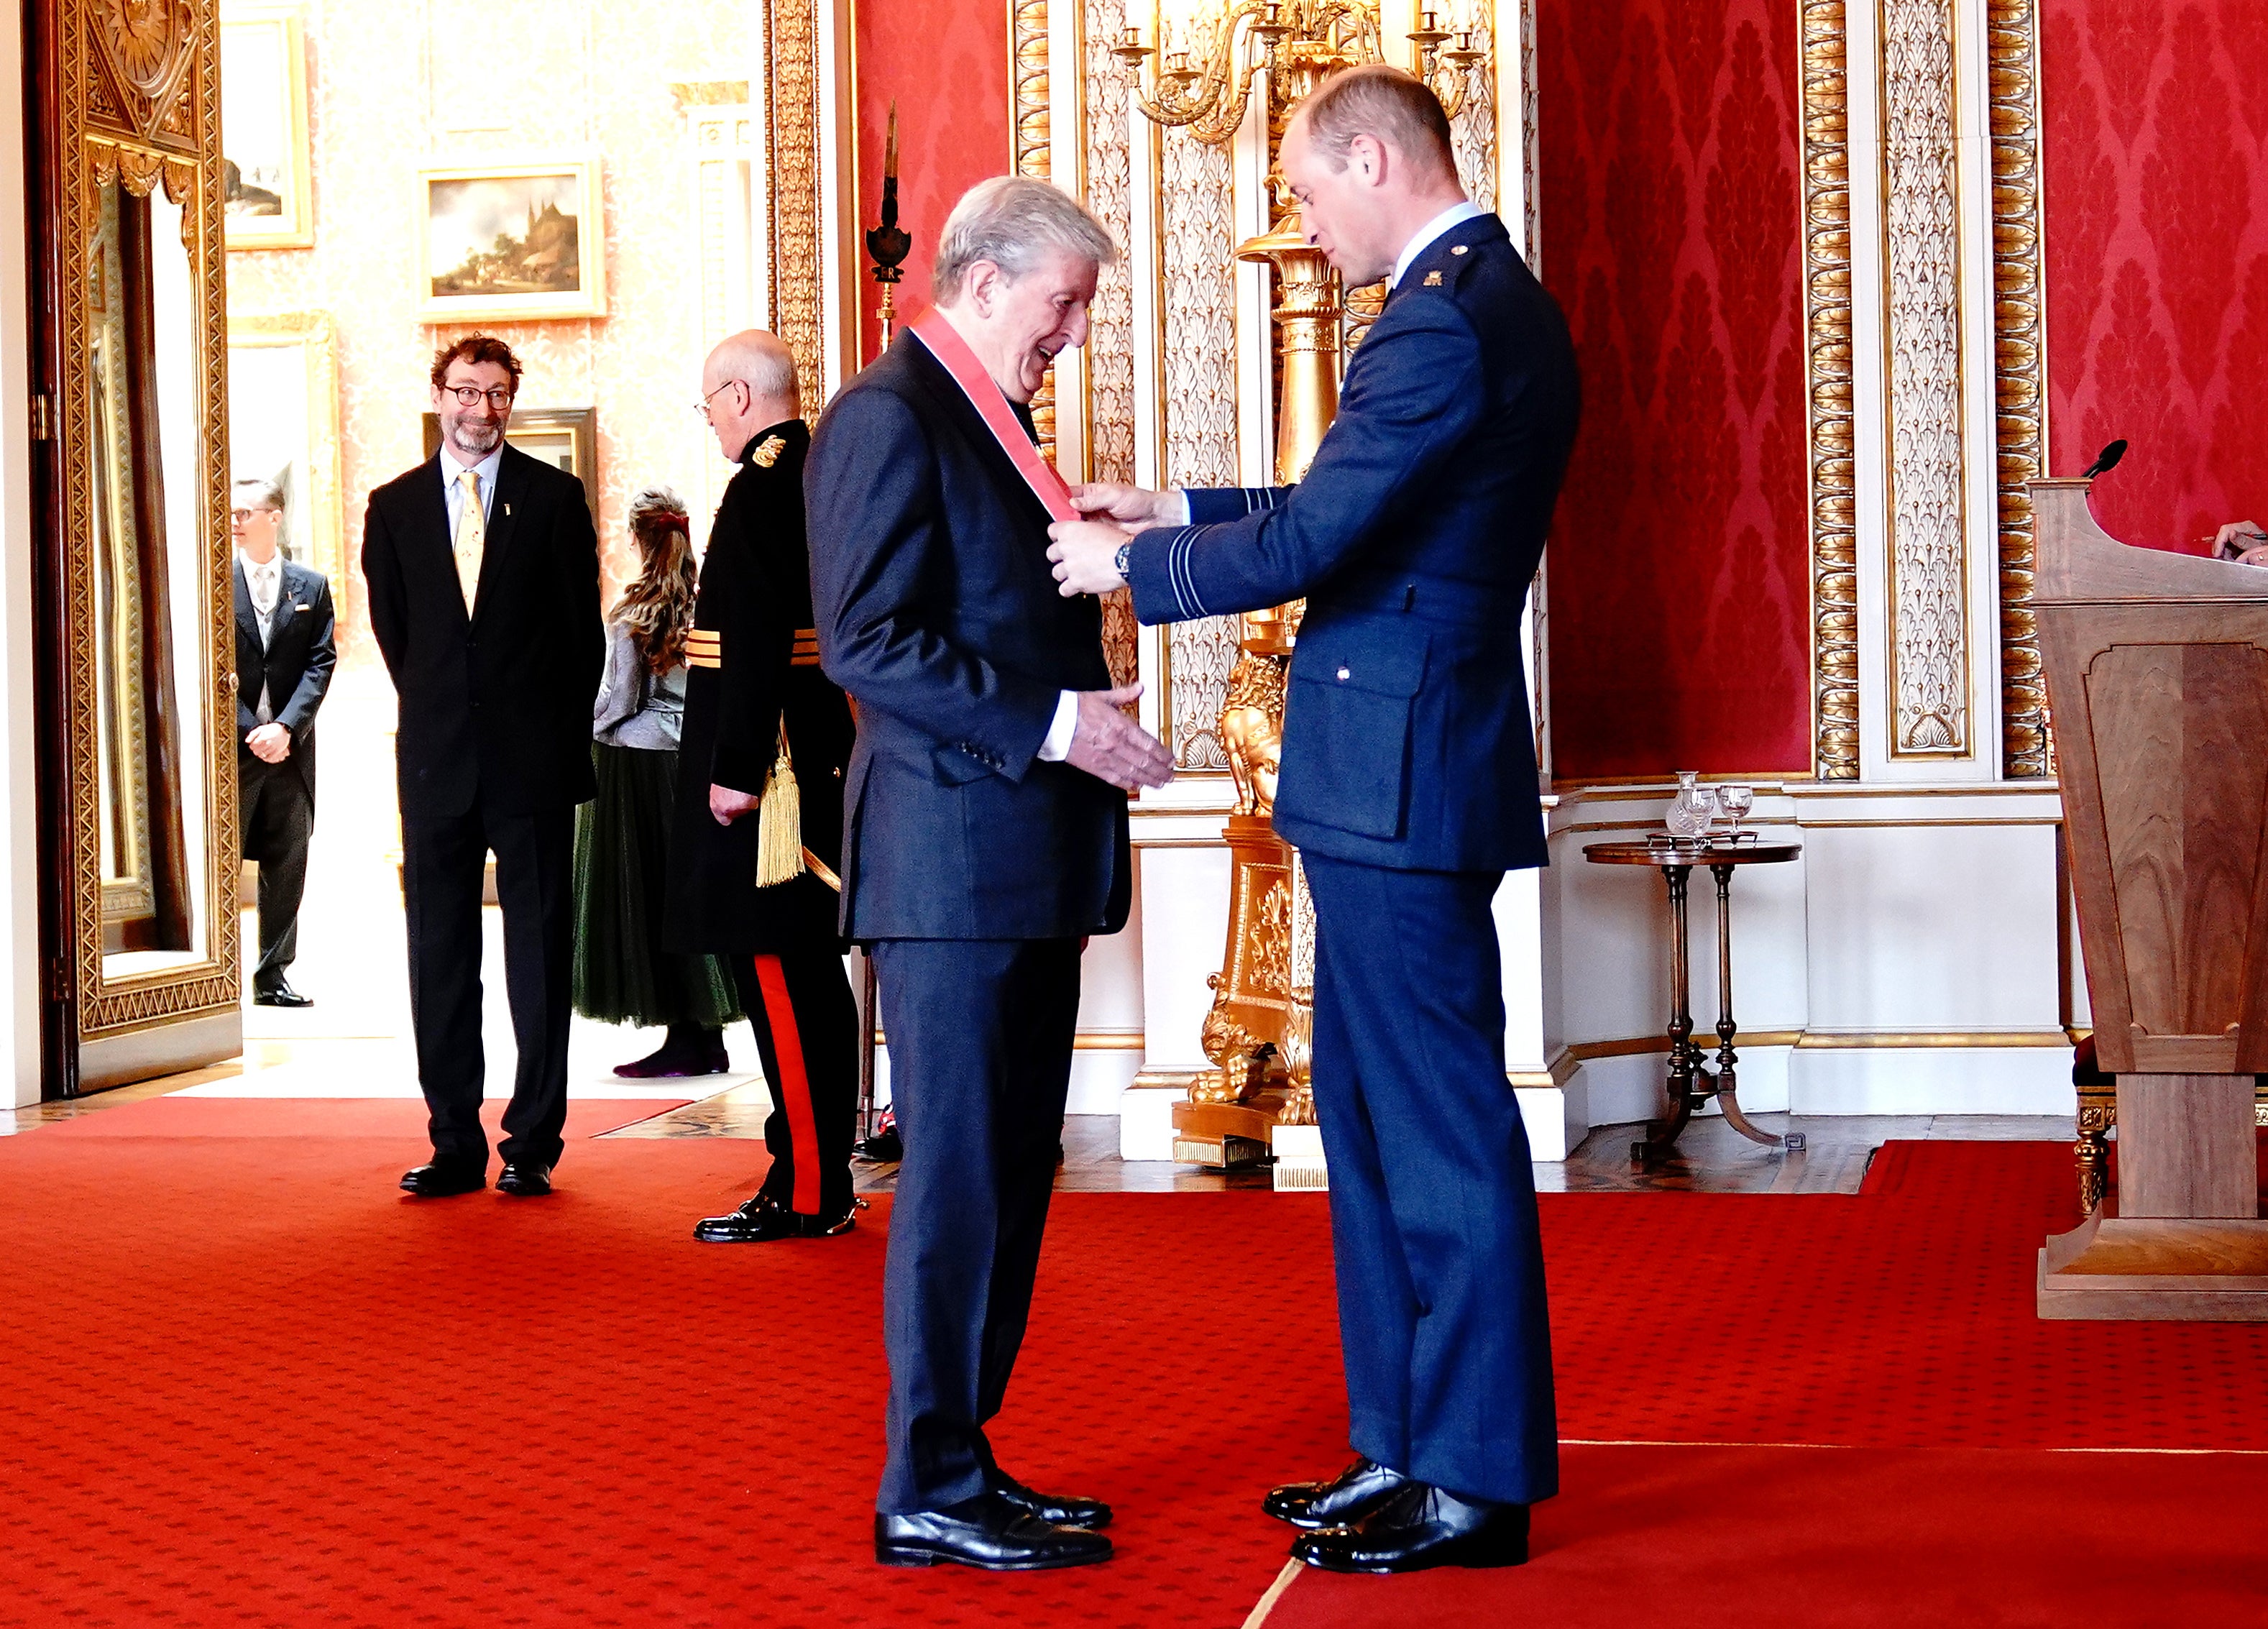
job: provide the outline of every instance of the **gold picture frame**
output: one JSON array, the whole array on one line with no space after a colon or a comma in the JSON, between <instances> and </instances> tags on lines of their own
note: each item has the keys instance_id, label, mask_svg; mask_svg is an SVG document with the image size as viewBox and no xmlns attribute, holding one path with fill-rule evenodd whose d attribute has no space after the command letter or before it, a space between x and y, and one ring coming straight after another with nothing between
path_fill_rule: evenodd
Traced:
<instances>
[{"instance_id":1,"label":"gold picture frame","mask_svg":"<svg viewBox=\"0 0 2268 1629\"><path fill-rule=\"evenodd\" d=\"M312 163L307 93L306 51L301 16L296 8L230 5L220 23L225 227L225 246L230 251L312 247L314 242L311 181Z\"/></svg>"},{"instance_id":2,"label":"gold picture frame","mask_svg":"<svg viewBox=\"0 0 2268 1629\"><path fill-rule=\"evenodd\" d=\"M342 492L339 478L341 429L335 327L328 313L315 312L263 313L232 312L228 317L230 466L232 478L260 477L276 481L286 495L284 540L288 557L324 573L337 592L344 574Z\"/></svg>"},{"instance_id":3,"label":"gold picture frame","mask_svg":"<svg viewBox=\"0 0 2268 1629\"><path fill-rule=\"evenodd\" d=\"M597 317L606 313L603 195L600 164L594 153L423 167L419 172L415 287L420 321L440 325Z\"/></svg>"},{"instance_id":4,"label":"gold picture frame","mask_svg":"<svg viewBox=\"0 0 2268 1629\"><path fill-rule=\"evenodd\" d=\"M506 426L506 440L519 451L576 476L582 485L594 520L599 511L595 408L514 408ZM440 447L441 435L438 416L430 411L422 416L424 456L431 460Z\"/></svg>"}]
</instances>

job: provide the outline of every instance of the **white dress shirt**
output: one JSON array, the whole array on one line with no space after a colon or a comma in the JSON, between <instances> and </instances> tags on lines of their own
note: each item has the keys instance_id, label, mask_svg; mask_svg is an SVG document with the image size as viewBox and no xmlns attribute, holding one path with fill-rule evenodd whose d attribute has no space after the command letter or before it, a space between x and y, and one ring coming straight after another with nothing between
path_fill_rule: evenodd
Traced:
<instances>
[{"instance_id":1,"label":"white dress shirt","mask_svg":"<svg viewBox=\"0 0 2268 1629\"><path fill-rule=\"evenodd\" d=\"M468 468L476 475L484 521L493 516L495 487L501 461L503 443L480 461L468 467L460 462L445 440L439 453L450 537L455 538L462 502L461 474Z\"/></svg>"},{"instance_id":2,"label":"white dress shirt","mask_svg":"<svg viewBox=\"0 0 2268 1629\"><path fill-rule=\"evenodd\" d=\"M263 652L271 641L273 618L281 597L283 557L279 549L264 563L259 563L239 554L239 561L246 577L248 596L254 610ZM255 719L263 725L273 721L271 700L265 679L255 711Z\"/></svg>"}]
</instances>

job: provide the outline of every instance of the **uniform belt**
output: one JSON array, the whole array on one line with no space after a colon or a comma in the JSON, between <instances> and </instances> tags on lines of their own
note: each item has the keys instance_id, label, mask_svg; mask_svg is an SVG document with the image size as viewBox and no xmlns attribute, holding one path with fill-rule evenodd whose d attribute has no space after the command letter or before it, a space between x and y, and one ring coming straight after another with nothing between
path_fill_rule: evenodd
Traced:
<instances>
[{"instance_id":1,"label":"uniform belt","mask_svg":"<svg viewBox=\"0 0 2268 1629\"><path fill-rule=\"evenodd\" d=\"M687 638L686 660L690 667L718 668L722 665L722 631L716 630L696 629L688 631ZM794 631L791 650L791 666L816 667L821 665L815 629L799 629Z\"/></svg>"},{"instance_id":2,"label":"uniform belt","mask_svg":"<svg viewBox=\"0 0 2268 1629\"><path fill-rule=\"evenodd\" d=\"M1430 620L1470 625L1515 625L1525 603L1526 588L1513 593L1490 585L1457 582L1414 575L1362 572L1334 585L1311 598L1309 615L1321 609L1418 615Z\"/></svg>"}]
</instances>

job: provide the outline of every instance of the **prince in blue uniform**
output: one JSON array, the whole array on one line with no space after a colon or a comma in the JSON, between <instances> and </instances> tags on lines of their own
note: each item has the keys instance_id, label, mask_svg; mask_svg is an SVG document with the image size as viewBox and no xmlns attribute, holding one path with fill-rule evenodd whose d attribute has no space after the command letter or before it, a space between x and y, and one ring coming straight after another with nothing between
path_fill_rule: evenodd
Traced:
<instances>
[{"instance_id":1,"label":"prince in blue uniform","mask_svg":"<svg viewBox=\"0 0 2268 1629\"><path fill-rule=\"evenodd\" d=\"M1527 1559L1528 1506L1557 1491L1556 1426L1540 1239L1528 1141L1506 1067L1499 960L1491 903L1506 871L1546 863L1520 622L1576 428L1579 385L1563 317L1514 250L1500 221L1463 198L1440 106L1422 82L1374 64L1336 76L1300 108L1281 150L1307 234L1353 286L1388 279L1391 294L1350 365L1337 418L1297 488L1182 494L1093 485L1075 495L1082 510L1111 517L1057 525L1052 552L1064 593L1101 593L1128 582L1145 623L1243 611L1307 598L1290 674L1275 828L1301 851L1318 915L1313 1080L1327 1150L1355 1464L1332 1481L1276 1489L1264 1507L1307 1532L1292 1552L1310 1564L1350 1572L1516 1564Z\"/></svg>"}]
</instances>

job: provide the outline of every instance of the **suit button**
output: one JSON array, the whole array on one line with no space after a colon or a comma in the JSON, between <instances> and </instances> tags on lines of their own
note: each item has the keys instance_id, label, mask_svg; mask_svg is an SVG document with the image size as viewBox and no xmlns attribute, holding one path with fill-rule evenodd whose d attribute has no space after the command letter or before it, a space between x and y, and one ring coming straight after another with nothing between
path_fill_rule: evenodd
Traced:
<instances>
[{"instance_id":1,"label":"suit button","mask_svg":"<svg viewBox=\"0 0 2268 1629\"><path fill-rule=\"evenodd\" d=\"M1343 682L1348 680L1351 676L1351 670L1347 666L1342 665L1336 671L1336 679Z\"/></svg>"}]
</instances>

